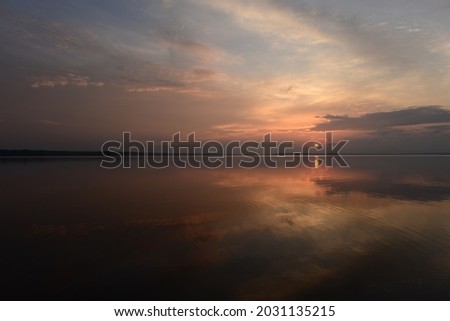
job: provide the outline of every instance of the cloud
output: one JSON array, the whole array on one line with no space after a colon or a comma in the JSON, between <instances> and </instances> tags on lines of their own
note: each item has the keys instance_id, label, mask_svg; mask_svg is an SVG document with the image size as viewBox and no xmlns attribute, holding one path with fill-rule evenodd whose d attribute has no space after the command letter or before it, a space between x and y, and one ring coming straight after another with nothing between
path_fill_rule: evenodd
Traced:
<instances>
[{"instance_id":1,"label":"cloud","mask_svg":"<svg viewBox=\"0 0 450 321\"><path fill-rule=\"evenodd\" d=\"M74 126L74 124L71 124L63 122L52 120L45 119L41 119L34 122L36 123L44 125L55 126Z\"/></svg>"},{"instance_id":2,"label":"cloud","mask_svg":"<svg viewBox=\"0 0 450 321\"><path fill-rule=\"evenodd\" d=\"M358 116L327 115L323 117L327 122L320 123L311 128L312 131L350 130L359 130L363 131L378 130L400 126L423 125L431 124L446 123L450 122L450 110L444 108L440 106L423 106L419 107L414 107L393 111L384 112L368 113Z\"/></svg>"},{"instance_id":3,"label":"cloud","mask_svg":"<svg viewBox=\"0 0 450 321\"><path fill-rule=\"evenodd\" d=\"M198 68L194 68L194 69L187 71L185 75L185 80L189 82L198 82L209 81L214 79L217 78L218 74L214 70L208 69Z\"/></svg>"},{"instance_id":4,"label":"cloud","mask_svg":"<svg viewBox=\"0 0 450 321\"><path fill-rule=\"evenodd\" d=\"M216 137L230 134L244 136L266 130L290 133L316 125L318 131L349 126L350 130L362 130L376 128L392 128L395 124L359 115L406 106L446 105L449 99L450 74L449 70L450 52L446 25L427 12L421 16L411 8L395 3L356 4L354 0L344 0L339 2L286 0L281 3L268 0L224 3L198 0L149 2L135 1L132 6L120 0L98 5L82 0L66 5L43 0L37 5L15 5L13 1L0 8L1 25L4 31L0 36L0 62L7 85L3 88L7 98L8 118L21 118L24 111L13 107L20 101L36 119L61 119L59 94L78 95L69 108L66 103L67 116L78 117L94 107L108 114L107 126L112 132L127 127L158 136L187 128ZM422 131L448 133L446 127L433 121L423 125ZM104 135L100 127L82 118L96 135ZM19 91L24 85L30 93L26 99ZM421 7L426 9L434 4L422 3ZM323 135L304 131L301 135ZM396 113L383 115L387 118L395 117ZM313 117L330 114L321 120ZM406 19L395 19L399 13ZM53 88L53 90L39 90L35 88ZM356 106L357 101L368 104Z\"/></svg>"},{"instance_id":5,"label":"cloud","mask_svg":"<svg viewBox=\"0 0 450 321\"><path fill-rule=\"evenodd\" d=\"M169 46L173 49L177 49L178 51L191 56L198 60L208 61L216 59L222 54L219 51L199 42L191 40L185 39L180 39L179 35L166 39Z\"/></svg>"},{"instance_id":6,"label":"cloud","mask_svg":"<svg viewBox=\"0 0 450 321\"><path fill-rule=\"evenodd\" d=\"M239 65L243 62L241 58L228 52L228 51L218 47L208 42L195 39L195 35L191 35L187 31L181 30L171 30L168 25L161 29L163 30L153 29L145 33L147 38L151 39L152 47L155 52L165 52L169 56L171 64L174 64L179 67L183 67L187 63L211 65L213 64L228 65Z\"/></svg>"},{"instance_id":7,"label":"cloud","mask_svg":"<svg viewBox=\"0 0 450 321\"><path fill-rule=\"evenodd\" d=\"M284 16L293 18L297 21L301 21L312 29L321 34L336 46L346 51L365 64L369 63L378 66L387 67L389 71L401 70L405 72L419 72L427 74L432 70L437 74L442 70L442 65L438 62L443 62L447 60L445 56L434 50L434 46L440 43L438 34L431 35L425 26L417 24L417 19L414 23L405 19L400 21L392 20L385 16L383 22L381 14L377 19L366 12L352 12L351 8L347 8L336 5L328 8L318 2L308 2L288 1L284 2L272 1L273 6L277 11L285 12ZM292 16L291 12L295 12L296 16ZM387 9L381 6L377 9ZM368 6L364 5L366 11ZM394 15L399 13L394 11Z\"/></svg>"},{"instance_id":8,"label":"cloud","mask_svg":"<svg viewBox=\"0 0 450 321\"><path fill-rule=\"evenodd\" d=\"M434 125L425 127L425 130L429 131L433 133L450 133L450 124L445 124L441 125Z\"/></svg>"},{"instance_id":9,"label":"cloud","mask_svg":"<svg viewBox=\"0 0 450 321\"><path fill-rule=\"evenodd\" d=\"M197 87L171 86L161 86L156 85L152 86L132 87L125 90L129 93L150 93L167 92L175 94L186 94L192 96L204 96L202 97L211 96L213 92Z\"/></svg>"},{"instance_id":10,"label":"cloud","mask_svg":"<svg viewBox=\"0 0 450 321\"><path fill-rule=\"evenodd\" d=\"M329 37L317 29L304 22L303 19L299 19L298 12L286 10L280 10L267 1L259 1L254 3L237 1L220 1L222 2L201 1L200 4L210 6L215 9L224 12L229 15L244 29L257 33L266 38L275 37L290 42L306 41L310 43L321 43L330 41Z\"/></svg>"},{"instance_id":11,"label":"cloud","mask_svg":"<svg viewBox=\"0 0 450 321\"><path fill-rule=\"evenodd\" d=\"M92 81L89 76L78 75L71 73L64 75L56 76L52 76L32 77L32 81L31 88L51 87L51 88L67 86L71 85L72 86L85 87L92 86L96 87L100 87L104 86L104 83L100 81Z\"/></svg>"},{"instance_id":12,"label":"cloud","mask_svg":"<svg viewBox=\"0 0 450 321\"><path fill-rule=\"evenodd\" d=\"M2 38L12 42L17 47L26 47L31 50L19 53L25 56L35 53L37 47L42 52L46 49L48 54L59 55L62 53L68 54L76 52L86 54L97 54L109 56L114 56L114 50L102 46L100 41L92 34L80 31L80 28L73 28L63 21L56 19L46 19L36 16L10 10L0 10L0 16L4 21L4 26L8 32L2 34ZM54 56L61 59L61 56ZM28 58L37 58L31 56Z\"/></svg>"},{"instance_id":13,"label":"cloud","mask_svg":"<svg viewBox=\"0 0 450 321\"><path fill-rule=\"evenodd\" d=\"M137 85L132 84L126 85L125 91L129 93L151 93L164 92L184 94L195 96L210 96L216 91L207 87L207 84L220 79L223 79L225 76L213 70L204 68L194 68L187 70L181 70L165 68L165 72L159 80L150 80L144 81Z\"/></svg>"},{"instance_id":14,"label":"cloud","mask_svg":"<svg viewBox=\"0 0 450 321\"><path fill-rule=\"evenodd\" d=\"M264 41L267 47L261 49L266 55L251 51L246 59L254 64L253 68L263 70L267 80L289 75L304 79L319 90L313 93L313 100L332 100L344 99L348 101L366 99L387 101L391 105L397 106L418 104L426 105L432 97L436 103L445 104L447 98L444 92L450 75L448 54L441 47L448 37L443 38L438 29L432 30L430 26L406 17L402 20L392 19L393 15L400 14L396 7L392 8L392 12L382 5L375 6L380 12L379 16L370 14L369 4L363 4L363 11L352 10L355 5L334 3L329 5L316 1L285 1L233 2L226 3L208 2L203 4L229 16L232 24L252 34L252 38ZM302 95L305 86L298 86L289 91L281 90L273 96L283 99ZM328 92L322 93L319 88L323 88L329 83L338 95L332 95Z\"/></svg>"}]
</instances>

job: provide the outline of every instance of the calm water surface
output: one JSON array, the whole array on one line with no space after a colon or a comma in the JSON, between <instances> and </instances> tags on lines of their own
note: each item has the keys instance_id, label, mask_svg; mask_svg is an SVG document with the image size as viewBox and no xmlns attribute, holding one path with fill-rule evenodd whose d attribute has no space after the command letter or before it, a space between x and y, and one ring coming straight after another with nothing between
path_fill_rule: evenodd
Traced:
<instances>
[{"instance_id":1,"label":"calm water surface","mask_svg":"<svg viewBox=\"0 0 450 321\"><path fill-rule=\"evenodd\" d=\"M123 300L262 299L377 300L450 299L450 157L353 157L348 159L351 168L285 169L128 169L107 170L99 168L99 159L0 160L1 240L1 299L83 299Z\"/></svg>"}]
</instances>

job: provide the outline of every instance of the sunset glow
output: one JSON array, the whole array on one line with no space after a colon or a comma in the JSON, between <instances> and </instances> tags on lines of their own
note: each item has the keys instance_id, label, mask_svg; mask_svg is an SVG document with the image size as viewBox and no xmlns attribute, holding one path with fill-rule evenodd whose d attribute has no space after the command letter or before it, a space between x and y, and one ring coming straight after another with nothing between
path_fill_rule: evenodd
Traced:
<instances>
[{"instance_id":1,"label":"sunset glow","mask_svg":"<svg viewBox=\"0 0 450 321\"><path fill-rule=\"evenodd\" d=\"M176 132L196 132L199 138L223 140L256 137L271 130L275 136L298 140L322 137L324 129L338 131L338 135L358 139L349 151L364 151L364 145L373 144L376 151L393 152L397 147L399 152L449 152L450 118L450 29L447 21L450 8L446 0L395 2L388 3L348 0L336 2L322 1L171 1L111 1L93 4L89 1L23 1L6 1L0 7L2 26L0 53L2 69L2 109L0 114L2 145L6 148L45 148L98 149L103 141L118 137L126 130L143 139L164 139ZM367 128L332 126L338 117L367 118ZM394 111L405 111L403 127L389 121ZM371 115L376 113L382 120L371 126ZM379 139L396 142L393 146L380 146ZM439 113L439 122L433 117Z\"/></svg>"}]
</instances>

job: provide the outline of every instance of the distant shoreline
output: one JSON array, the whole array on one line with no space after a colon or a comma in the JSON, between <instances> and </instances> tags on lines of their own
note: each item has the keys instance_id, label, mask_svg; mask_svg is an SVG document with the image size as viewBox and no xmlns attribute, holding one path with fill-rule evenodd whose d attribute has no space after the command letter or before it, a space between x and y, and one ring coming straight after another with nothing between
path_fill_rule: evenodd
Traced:
<instances>
[{"instance_id":1,"label":"distant shoreline","mask_svg":"<svg viewBox=\"0 0 450 321\"><path fill-rule=\"evenodd\" d=\"M33 150L23 149L21 150L0 150L0 158L64 158L71 157L75 158L82 157L87 157L98 158L108 156L113 156L118 154L103 153L100 151L69 151L47 150ZM343 153L342 156L417 156L450 156L450 152L441 152L439 153L362 153ZM133 153L125 155L126 157L149 156L173 156L174 154L165 153L145 154ZM216 156L219 157L230 156L232 155L210 154L180 154L184 156L205 156L212 157ZM287 153L283 155L279 154L272 154L273 157L295 156L300 157L303 155L295 155L291 153ZM326 155L318 153L316 154L310 154L310 156L326 156ZM254 154L250 155L242 155L236 154L235 156L255 156ZM264 157L264 154L259 156ZM120 153L124 156L122 152Z\"/></svg>"}]
</instances>

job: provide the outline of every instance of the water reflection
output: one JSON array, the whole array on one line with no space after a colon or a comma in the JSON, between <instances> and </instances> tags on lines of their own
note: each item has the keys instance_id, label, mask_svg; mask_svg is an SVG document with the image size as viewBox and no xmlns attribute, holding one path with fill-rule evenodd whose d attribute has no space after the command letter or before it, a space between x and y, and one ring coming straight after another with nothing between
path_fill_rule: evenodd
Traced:
<instances>
[{"instance_id":1,"label":"water reflection","mask_svg":"<svg viewBox=\"0 0 450 321\"><path fill-rule=\"evenodd\" d=\"M269 169L265 168L201 170L171 168L162 170L141 169L103 170L98 167L98 160L38 162L0 162L2 206L1 236L4 246L3 283L12 290L2 295L4 299L337 299L450 299L450 177L448 158L366 158L351 158L349 169L327 168Z\"/></svg>"},{"instance_id":2,"label":"water reflection","mask_svg":"<svg viewBox=\"0 0 450 321\"><path fill-rule=\"evenodd\" d=\"M384 197L425 202L432 201L439 201L448 199L450 194L450 177L449 166L450 158L444 157L431 158L427 157L387 157L383 158L375 157L363 157L353 161L354 166L346 177L337 177L332 175L315 179L315 183L319 186L326 188L330 194L355 192L368 194L372 196ZM354 175L357 171L361 175Z\"/></svg>"}]
</instances>

